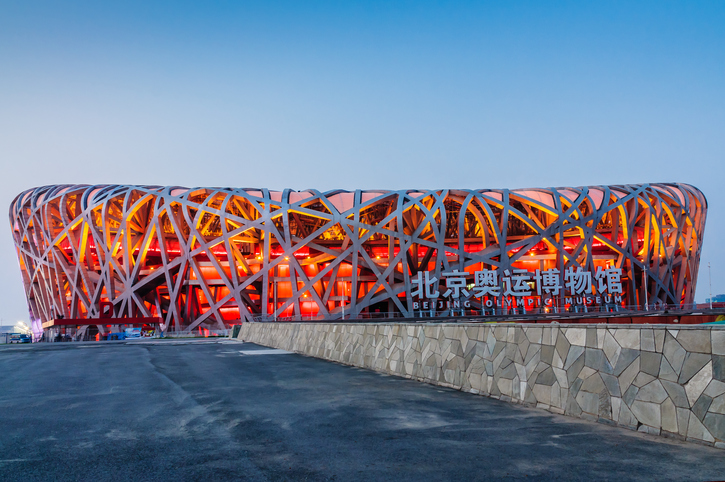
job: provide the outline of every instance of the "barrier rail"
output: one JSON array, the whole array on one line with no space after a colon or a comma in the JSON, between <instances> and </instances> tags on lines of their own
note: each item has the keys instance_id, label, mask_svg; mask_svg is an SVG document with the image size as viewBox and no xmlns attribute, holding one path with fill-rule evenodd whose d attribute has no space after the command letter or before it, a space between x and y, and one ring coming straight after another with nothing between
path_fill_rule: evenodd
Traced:
<instances>
[{"instance_id":1,"label":"barrier rail","mask_svg":"<svg viewBox=\"0 0 725 482\"><path fill-rule=\"evenodd\" d=\"M623 319L617 323L642 323L641 318L658 317L657 323L667 324L674 323L701 323L712 321L719 315L725 316L725 307L710 308L709 303L672 306L661 304L646 307L629 305L589 306L574 306L567 308L557 306L529 309L519 306L486 308L482 309L458 309L442 311L416 310L414 316L407 316L398 312L381 312L363 313L353 317L332 319L314 315L300 315L287 317L257 316L252 319L256 322L324 321L335 322L364 322L372 320L397 320L433 322L466 319L473 321L511 321L535 323L548 323L561 319L565 319L571 322L581 319L593 320L601 318L612 319ZM690 320L684 321L679 318L706 315L714 319L697 321Z\"/></svg>"}]
</instances>

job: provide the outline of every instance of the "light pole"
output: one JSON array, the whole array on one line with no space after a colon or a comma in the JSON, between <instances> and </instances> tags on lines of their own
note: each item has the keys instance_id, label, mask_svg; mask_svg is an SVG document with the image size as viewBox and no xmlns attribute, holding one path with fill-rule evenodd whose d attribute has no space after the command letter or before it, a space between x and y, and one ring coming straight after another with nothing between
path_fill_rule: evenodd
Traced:
<instances>
[{"instance_id":1,"label":"light pole","mask_svg":"<svg viewBox=\"0 0 725 482\"><path fill-rule=\"evenodd\" d=\"M649 311L648 296L648 279L647 266L645 263L644 270L644 282L645 298L645 302L646 306L645 307L646 311Z\"/></svg>"},{"instance_id":2,"label":"light pole","mask_svg":"<svg viewBox=\"0 0 725 482\"><path fill-rule=\"evenodd\" d=\"M710 294L709 299L710 301L709 302L710 308L712 311L712 293L711 274L711 267L710 262L708 262L708 266L709 284L709 294Z\"/></svg>"},{"instance_id":3,"label":"light pole","mask_svg":"<svg viewBox=\"0 0 725 482\"><path fill-rule=\"evenodd\" d=\"M340 297L342 316L342 320L346 319L345 318L345 302L347 298L346 293L346 282L342 280L342 287L343 285L342 293Z\"/></svg>"},{"instance_id":4,"label":"light pole","mask_svg":"<svg viewBox=\"0 0 725 482\"><path fill-rule=\"evenodd\" d=\"M274 281L274 287L273 285L274 291L273 290L274 296L274 308L273 306L274 319L275 323L277 320L277 308L278 304L277 303L277 279L275 276Z\"/></svg>"}]
</instances>

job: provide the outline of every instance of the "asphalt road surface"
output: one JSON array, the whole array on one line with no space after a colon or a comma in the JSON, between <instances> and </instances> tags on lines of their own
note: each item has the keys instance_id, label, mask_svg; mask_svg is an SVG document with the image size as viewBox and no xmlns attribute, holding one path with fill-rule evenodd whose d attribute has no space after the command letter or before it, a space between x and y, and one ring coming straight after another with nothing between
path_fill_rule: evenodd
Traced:
<instances>
[{"instance_id":1,"label":"asphalt road surface","mask_svg":"<svg viewBox=\"0 0 725 482\"><path fill-rule=\"evenodd\" d=\"M123 343L17 345L0 347L0 480L417 480L488 480L492 479L561 480L725 480L725 451L696 444L673 441L600 424L572 419L491 399L256 346L228 341L163 341Z\"/></svg>"}]
</instances>

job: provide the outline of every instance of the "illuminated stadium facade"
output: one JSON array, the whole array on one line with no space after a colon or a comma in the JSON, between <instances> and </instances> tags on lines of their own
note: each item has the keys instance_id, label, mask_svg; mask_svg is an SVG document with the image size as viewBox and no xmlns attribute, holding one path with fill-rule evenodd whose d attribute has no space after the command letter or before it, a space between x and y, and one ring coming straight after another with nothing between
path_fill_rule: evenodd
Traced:
<instances>
[{"instance_id":1,"label":"illuminated stadium facade","mask_svg":"<svg viewBox=\"0 0 725 482\"><path fill-rule=\"evenodd\" d=\"M645 184L570 188L508 190L308 191L111 185L62 185L41 187L22 192L11 205L10 218L32 319L41 322L58 318L98 318L106 305L114 318L160 316L167 331L222 330L241 321L284 319L441 316L579 309L613 309L624 306L666 305L674 307L693 302L707 208L702 192L686 184Z\"/></svg>"}]
</instances>

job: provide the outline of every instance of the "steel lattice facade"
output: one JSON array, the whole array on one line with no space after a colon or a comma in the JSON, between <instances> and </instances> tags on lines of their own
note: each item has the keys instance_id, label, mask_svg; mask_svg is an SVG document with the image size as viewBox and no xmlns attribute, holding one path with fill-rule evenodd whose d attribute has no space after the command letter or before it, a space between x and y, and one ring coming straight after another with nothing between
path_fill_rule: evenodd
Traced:
<instances>
[{"instance_id":1,"label":"steel lattice facade","mask_svg":"<svg viewBox=\"0 0 725 482\"><path fill-rule=\"evenodd\" d=\"M114 317L161 316L167 330L223 329L243 320L310 317L336 319L384 313L413 317L412 281L425 270L445 288L442 274L455 270L471 285L478 270L551 270L564 276L565 270L579 268L593 272L609 266L621 270L623 304L638 305L645 299L676 305L693 302L707 208L702 192L686 184L629 185L517 190L345 191L285 190L104 185L62 185L41 187L22 192L10 206L10 220L32 319L97 318L103 305L111 302ZM482 300L473 297L468 305L473 313L481 309Z\"/></svg>"}]
</instances>

